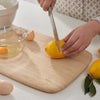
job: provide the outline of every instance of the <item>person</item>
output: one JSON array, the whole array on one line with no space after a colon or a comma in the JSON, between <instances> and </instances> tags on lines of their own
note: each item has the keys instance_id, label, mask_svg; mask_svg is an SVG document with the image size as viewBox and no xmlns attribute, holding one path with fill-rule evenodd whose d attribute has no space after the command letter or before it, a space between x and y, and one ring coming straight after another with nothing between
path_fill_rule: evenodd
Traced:
<instances>
[{"instance_id":1,"label":"person","mask_svg":"<svg viewBox=\"0 0 100 100\"><path fill-rule=\"evenodd\" d=\"M66 53L66 56L71 56L76 54L79 53L87 48L91 42L93 38L94 37L98 34L100 34L100 17L98 17L90 21L85 24L80 26L75 29L70 33L63 39L65 42L66 43L62 46L61 50L62 48L62 52L63 50L65 55ZM43 9L45 11L47 11L50 6L52 6L52 10L53 9L56 2L56 0L38 0L38 1L40 5ZM67 0L61 0L58 2L63 2L61 1L67 2ZM99 2L99 5L100 3L100 1L98 0L96 0L96 2ZM95 9L98 10L98 8L100 8L100 5L99 6L96 7L99 7ZM95 1L95 0L90 0L90 2ZM100 9L99 9L98 13L99 12L100 15ZM79 3L80 0L78 0ZM70 1L71 3L71 0Z\"/></svg>"}]
</instances>

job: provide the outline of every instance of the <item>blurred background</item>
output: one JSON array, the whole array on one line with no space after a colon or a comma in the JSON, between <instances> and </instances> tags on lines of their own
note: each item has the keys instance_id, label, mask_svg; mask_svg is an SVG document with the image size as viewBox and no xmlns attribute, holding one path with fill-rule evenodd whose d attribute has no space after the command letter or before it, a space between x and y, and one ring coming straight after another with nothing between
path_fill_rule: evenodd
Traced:
<instances>
[{"instance_id":1,"label":"blurred background","mask_svg":"<svg viewBox=\"0 0 100 100\"><path fill-rule=\"evenodd\" d=\"M31 2L35 4L38 4L37 0L23 0L26 1Z\"/></svg>"}]
</instances>

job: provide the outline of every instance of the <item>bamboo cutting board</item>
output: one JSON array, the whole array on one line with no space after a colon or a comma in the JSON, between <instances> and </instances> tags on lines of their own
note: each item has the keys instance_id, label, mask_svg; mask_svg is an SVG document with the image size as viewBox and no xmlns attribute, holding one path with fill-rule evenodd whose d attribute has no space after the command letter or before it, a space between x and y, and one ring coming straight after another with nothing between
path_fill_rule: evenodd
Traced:
<instances>
[{"instance_id":1,"label":"bamboo cutting board","mask_svg":"<svg viewBox=\"0 0 100 100\"><path fill-rule=\"evenodd\" d=\"M33 41L26 41L26 46L23 51L23 52L16 56L16 57L9 59L0 59L0 73L8 77L26 85L39 90L50 93L54 93L62 90L63 89L78 77L85 69L89 64L92 58L91 54L89 52L85 51L75 56L62 59L53 59L51 58L46 54L44 49L46 45L52 38L42 34L36 33L35 36L35 40Z\"/></svg>"}]
</instances>

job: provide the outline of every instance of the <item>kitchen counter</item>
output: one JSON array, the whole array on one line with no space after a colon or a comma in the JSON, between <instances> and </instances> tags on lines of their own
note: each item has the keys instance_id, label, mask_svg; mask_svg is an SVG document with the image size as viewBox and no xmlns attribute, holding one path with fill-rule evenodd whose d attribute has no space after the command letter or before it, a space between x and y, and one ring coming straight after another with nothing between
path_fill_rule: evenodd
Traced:
<instances>
[{"instance_id":1,"label":"kitchen counter","mask_svg":"<svg viewBox=\"0 0 100 100\"><path fill-rule=\"evenodd\" d=\"M95 96L91 98L88 94L86 95L84 95L83 87L84 79L86 76L88 72L88 67L76 80L63 90L60 92L54 94L50 94L39 91L26 86L8 78L2 75L0 75L0 79L7 80L8 80L13 83L14 87L14 91L10 94L12 95L4 96L0 96L0 100L80 100L78 99L85 100L100 100L100 85L94 82L95 86L96 86L97 92L96 96ZM16 17L13 23L15 25L31 30L33 30L42 34L47 34L45 35L53 36L52 32L52 28L50 22L47 12L45 12L37 5L30 3L27 2L22 0L19 0L19 8L17 12ZM75 28L80 25L84 24L85 22L60 14L56 13L54 13L54 17L56 22L57 28L59 35L60 39L64 38L65 36ZM100 58L100 57L97 53L97 49L100 48L100 36L96 36L93 40L89 47L88 46L87 50L92 53L93 57L93 61L99 58Z\"/></svg>"}]
</instances>

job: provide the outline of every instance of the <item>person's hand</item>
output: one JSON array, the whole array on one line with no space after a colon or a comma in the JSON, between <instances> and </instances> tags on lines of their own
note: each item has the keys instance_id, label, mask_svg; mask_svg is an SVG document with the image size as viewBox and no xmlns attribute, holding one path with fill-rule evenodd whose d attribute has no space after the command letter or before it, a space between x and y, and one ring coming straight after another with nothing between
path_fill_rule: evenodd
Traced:
<instances>
[{"instance_id":1,"label":"person's hand","mask_svg":"<svg viewBox=\"0 0 100 100\"><path fill-rule=\"evenodd\" d=\"M45 12L46 11L47 11L50 6L52 6L52 10L56 2L56 0L38 0L38 2Z\"/></svg>"},{"instance_id":2,"label":"person's hand","mask_svg":"<svg viewBox=\"0 0 100 100\"><path fill-rule=\"evenodd\" d=\"M67 36L63 39L65 41L65 45L62 46L62 52L63 50L65 55L66 53L66 56L71 56L76 54L82 51L86 48L87 48L93 38L96 34L100 33L100 23L96 21L90 21L92 22L88 22L87 24L80 26L74 30Z\"/></svg>"}]
</instances>

